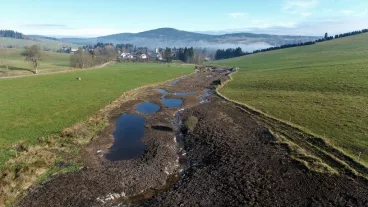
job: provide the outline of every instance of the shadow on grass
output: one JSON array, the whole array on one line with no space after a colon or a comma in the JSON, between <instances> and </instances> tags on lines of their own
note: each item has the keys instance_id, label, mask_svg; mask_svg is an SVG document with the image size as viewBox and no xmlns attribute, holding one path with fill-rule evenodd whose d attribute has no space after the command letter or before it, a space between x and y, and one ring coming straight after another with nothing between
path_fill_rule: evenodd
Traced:
<instances>
[{"instance_id":1,"label":"shadow on grass","mask_svg":"<svg viewBox=\"0 0 368 207\"><path fill-rule=\"evenodd\" d=\"M26 71L34 73L34 71L32 69L22 68L12 66L8 66L8 71ZM0 69L5 69L6 71L7 67L4 65L0 65ZM7 72L5 71L0 71L5 73Z\"/></svg>"},{"instance_id":2,"label":"shadow on grass","mask_svg":"<svg viewBox=\"0 0 368 207\"><path fill-rule=\"evenodd\" d=\"M55 66L66 67L71 67L71 64L65 64L59 63L61 64L54 64Z\"/></svg>"}]
</instances>

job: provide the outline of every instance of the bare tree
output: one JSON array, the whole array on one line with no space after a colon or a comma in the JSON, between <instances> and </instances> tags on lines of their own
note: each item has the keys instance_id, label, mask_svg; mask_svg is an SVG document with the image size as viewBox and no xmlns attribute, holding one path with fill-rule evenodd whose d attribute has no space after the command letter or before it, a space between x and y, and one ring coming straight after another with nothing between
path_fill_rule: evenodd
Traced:
<instances>
[{"instance_id":1,"label":"bare tree","mask_svg":"<svg viewBox=\"0 0 368 207\"><path fill-rule=\"evenodd\" d=\"M202 64L204 61L204 56L199 53L198 53L194 55L193 59L193 63L201 65L199 64Z\"/></svg>"},{"instance_id":2,"label":"bare tree","mask_svg":"<svg viewBox=\"0 0 368 207\"><path fill-rule=\"evenodd\" d=\"M95 50L96 62L97 60L98 64L102 64L111 61L116 60L117 56L118 58L118 53L116 49L112 46L111 45L107 45L103 47L97 47Z\"/></svg>"},{"instance_id":3,"label":"bare tree","mask_svg":"<svg viewBox=\"0 0 368 207\"><path fill-rule=\"evenodd\" d=\"M82 47L81 49L80 47L79 50L74 53L71 57L71 63L73 67L78 68L86 68L91 67L95 65L94 60L94 53L83 51Z\"/></svg>"},{"instance_id":4,"label":"bare tree","mask_svg":"<svg viewBox=\"0 0 368 207\"><path fill-rule=\"evenodd\" d=\"M118 52L117 51L113 46L107 45L102 47L98 47L93 50L85 51L81 48L71 56L71 63L73 67L78 68L85 68L92 67L97 65L101 65L110 61L116 60L118 56Z\"/></svg>"},{"instance_id":5,"label":"bare tree","mask_svg":"<svg viewBox=\"0 0 368 207\"><path fill-rule=\"evenodd\" d=\"M39 61L41 60L42 54L40 47L37 45L33 45L30 47L26 46L25 49L25 50L22 55L26 57L25 60L26 61L32 62L34 70L35 70L34 73L37 74L38 72Z\"/></svg>"}]
</instances>

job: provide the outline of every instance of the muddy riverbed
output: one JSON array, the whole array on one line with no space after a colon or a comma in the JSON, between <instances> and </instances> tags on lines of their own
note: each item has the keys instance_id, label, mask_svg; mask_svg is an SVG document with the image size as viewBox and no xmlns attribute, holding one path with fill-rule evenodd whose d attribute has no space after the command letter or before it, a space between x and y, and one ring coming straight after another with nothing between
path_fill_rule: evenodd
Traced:
<instances>
[{"instance_id":1,"label":"muddy riverbed","mask_svg":"<svg viewBox=\"0 0 368 207\"><path fill-rule=\"evenodd\" d=\"M276 206L368 206L368 188L367 183L344 176L324 174L311 171L299 163L291 159L287 148L277 143L275 139L267 129L256 122L248 115L232 104L219 98L213 97L210 103L199 105L185 111L183 117L196 116L199 121L194 131L184 137L184 147L191 162L191 166L185 173L180 181L169 190L135 206Z\"/></svg>"},{"instance_id":2,"label":"muddy riverbed","mask_svg":"<svg viewBox=\"0 0 368 207\"><path fill-rule=\"evenodd\" d=\"M292 160L286 147L279 144L268 130L232 104L212 94L213 88L212 83L219 79L223 81L228 79L226 70L217 70L210 72L193 74L187 77L140 91L136 99L124 102L110 114L110 125L82 151L83 159L86 167L79 171L54 177L47 182L32 188L27 196L20 202L18 206L368 206L368 190L367 183L343 176L318 173L309 170L298 162ZM196 117L198 122L193 130L183 134L179 129L188 117ZM168 104L165 100L176 100Z\"/></svg>"},{"instance_id":3,"label":"muddy riverbed","mask_svg":"<svg viewBox=\"0 0 368 207\"><path fill-rule=\"evenodd\" d=\"M165 189L178 179L182 170L180 166L185 158L181 153L180 145L176 138L178 126L175 122L175 114L180 110L193 107L209 99L205 96L214 80L220 79L224 80L228 78L225 69L211 72L198 73L150 88L145 88L136 92L135 99L123 102L109 114L109 125L102 131L97 139L93 141L81 152L85 167L79 171L56 176L41 185L34 186L29 191L28 195L20 202L18 206L109 206L120 202L129 203L135 202L138 196L148 198L152 191Z\"/></svg>"}]
</instances>

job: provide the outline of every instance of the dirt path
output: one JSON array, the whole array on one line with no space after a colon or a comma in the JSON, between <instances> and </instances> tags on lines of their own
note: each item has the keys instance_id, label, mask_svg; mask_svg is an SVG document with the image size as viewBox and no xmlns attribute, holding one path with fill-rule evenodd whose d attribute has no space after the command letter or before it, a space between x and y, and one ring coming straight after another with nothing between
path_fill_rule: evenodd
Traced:
<instances>
[{"instance_id":1,"label":"dirt path","mask_svg":"<svg viewBox=\"0 0 368 207\"><path fill-rule=\"evenodd\" d=\"M3 79L18 78L31 76L48 75L60 73L65 73L79 71L91 70L100 69L105 67L108 65L113 64L113 62L107 62L109 63L104 63L104 64L89 68L83 69L77 69L71 68L71 69L53 70L40 70L38 74L33 74L33 72L26 73L28 74L26 75L13 75L1 76L0 74L0 79Z\"/></svg>"},{"instance_id":2,"label":"dirt path","mask_svg":"<svg viewBox=\"0 0 368 207\"><path fill-rule=\"evenodd\" d=\"M198 104L203 100L198 97L204 94L214 81L219 79L223 82L228 79L228 70L217 70L210 72L193 74L172 83L138 90L128 101L124 101L109 114L110 125L81 152L86 167L79 171L56 176L41 185L34 186L17 206L214 206L368 206L368 186L365 181L344 175L328 174L311 171L303 165L291 158L289 148L277 142L275 138L265 126L256 122L254 117L237 106L214 95L207 97L209 103ZM116 130L115 122L124 113L141 115L145 121L145 133L142 139L147 149L139 158L128 160L112 161L105 159L104 154L114 141L112 134ZM174 116L180 108L186 109L181 116L184 120L192 115L199 121L193 131L185 136L183 146L190 161L189 168L183 172L179 164L184 160L178 153L180 147L174 137L176 133ZM164 106L161 99L162 95L156 88L164 89L169 93L165 98L178 98L173 92L192 92L196 93L180 97L185 103L179 108L169 108ZM160 106L161 110L152 114L140 114L135 109L138 103L149 101Z\"/></svg>"}]
</instances>

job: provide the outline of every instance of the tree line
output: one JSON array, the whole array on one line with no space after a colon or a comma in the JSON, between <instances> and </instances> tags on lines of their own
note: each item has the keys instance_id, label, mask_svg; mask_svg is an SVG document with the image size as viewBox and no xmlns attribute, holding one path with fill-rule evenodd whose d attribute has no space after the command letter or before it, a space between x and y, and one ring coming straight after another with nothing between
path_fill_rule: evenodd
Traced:
<instances>
[{"instance_id":1,"label":"tree line","mask_svg":"<svg viewBox=\"0 0 368 207\"><path fill-rule=\"evenodd\" d=\"M187 47L181 48L175 48L177 47L171 48L168 47L164 50L160 48L158 52L162 52L164 60L167 62L171 62L173 60L179 60L186 63L192 63L199 64L203 63L205 59L205 55L207 55L207 50L202 48L196 48L196 49L192 47L188 48Z\"/></svg>"},{"instance_id":2,"label":"tree line","mask_svg":"<svg viewBox=\"0 0 368 207\"><path fill-rule=\"evenodd\" d=\"M178 59L184 62L189 63L193 62L194 57L195 53L194 55L194 49L193 47L189 48L185 47L186 48L178 48L176 54L177 59Z\"/></svg>"},{"instance_id":3,"label":"tree line","mask_svg":"<svg viewBox=\"0 0 368 207\"><path fill-rule=\"evenodd\" d=\"M234 48L225 49L227 50L221 49L217 50L216 53L215 58L216 60L233 58L236 57L264 52L288 48L297 47L316 44L316 43L321 42L327 41L339 38L366 33L368 32L368 29L362 29L364 30L360 30L341 34L333 36L328 36L328 33L325 33L324 38L321 38L314 41L303 42L301 43L289 44L273 47L262 49L252 51L254 52L247 53L249 52L243 52L240 48L232 49Z\"/></svg>"},{"instance_id":4,"label":"tree line","mask_svg":"<svg viewBox=\"0 0 368 207\"><path fill-rule=\"evenodd\" d=\"M0 37L6 37L20 39L27 39L27 36L21 33L11 30L0 30Z\"/></svg>"},{"instance_id":5,"label":"tree line","mask_svg":"<svg viewBox=\"0 0 368 207\"><path fill-rule=\"evenodd\" d=\"M368 29L364 29L362 30L354 31L352 32L344 33L337 35L335 35L335 39L349 36L356 35L364 33L367 33L368 31Z\"/></svg>"},{"instance_id":6,"label":"tree line","mask_svg":"<svg viewBox=\"0 0 368 207\"><path fill-rule=\"evenodd\" d=\"M245 55L245 54L240 47L239 47L235 49L229 48L225 50L226 49L220 49L216 51L215 58L216 60L223 59L227 59L237 57L244 55Z\"/></svg>"}]
</instances>

